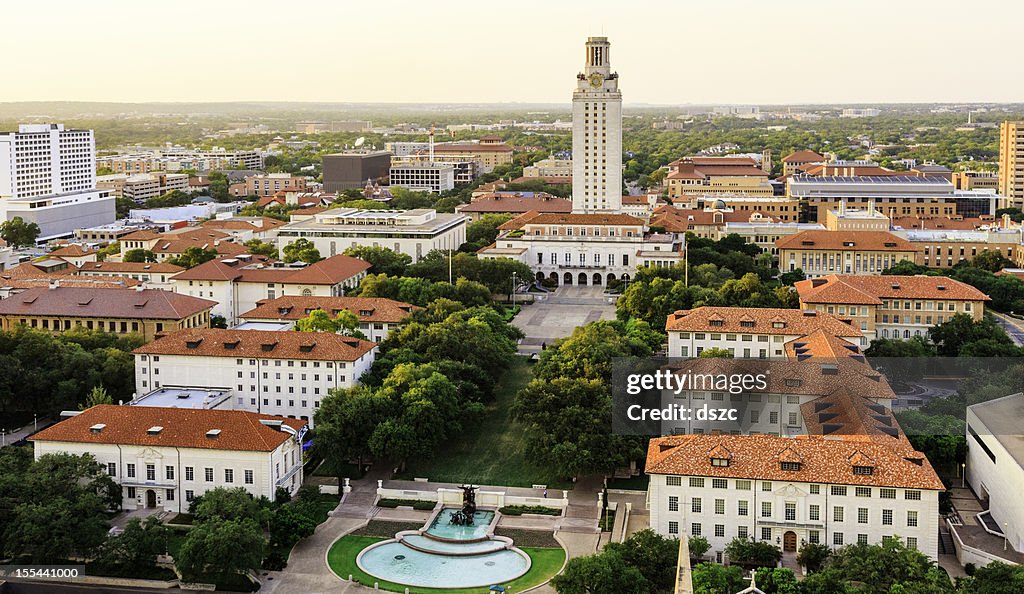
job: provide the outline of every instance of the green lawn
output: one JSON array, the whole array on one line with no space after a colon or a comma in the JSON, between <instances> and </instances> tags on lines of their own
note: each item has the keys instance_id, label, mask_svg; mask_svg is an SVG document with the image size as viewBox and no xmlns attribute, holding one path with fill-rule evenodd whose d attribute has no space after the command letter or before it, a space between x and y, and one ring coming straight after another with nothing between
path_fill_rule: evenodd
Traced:
<instances>
[{"instance_id":1,"label":"green lawn","mask_svg":"<svg viewBox=\"0 0 1024 594\"><path fill-rule=\"evenodd\" d=\"M568 489L572 486L550 469L529 456L526 450L526 438L520 425L510 420L509 411L515 394L532 379L532 370L524 358L516 357L515 361L498 382L495 402L490 404L484 418L463 430L457 439L443 446L433 459L412 461L399 478L425 477L437 482L472 483L487 485L529 487L534 484L546 484L552 489Z\"/></svg>"},{"instance_id":2,"label":"green lawn","mask_svg":"<svg viewBox=\"0 0 1024 594\"><path fill-rule=\"evenodd\" d=\"M357 582L372 587L376 581L381 589L397 592L404 592L407 586L380 580L365 573L357 566L355 559L361 550L372 544L387 539L374 537L349 535L343 537L334 543L328 553L328 563L334 573L346 580L351 574ZM543 583L560 571L565 561L565 552L560 548L531 548L520 548L531 557L532 563L530 570L519 578L503 585L507 586L514 593ZM468 588L448 589L409 587L410 594L485 594L488 588Z\"/></svg>"}]
</instances>

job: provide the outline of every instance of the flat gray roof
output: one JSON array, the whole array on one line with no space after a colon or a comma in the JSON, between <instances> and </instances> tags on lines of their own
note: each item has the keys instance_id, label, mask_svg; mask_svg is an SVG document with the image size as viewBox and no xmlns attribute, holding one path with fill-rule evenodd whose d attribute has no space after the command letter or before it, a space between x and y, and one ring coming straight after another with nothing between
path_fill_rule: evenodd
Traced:
<instances>
[{"instance_id":1,"label":"flat gray roof","mask_svg":"<svg viewBox=\"0 0 1024 594\"><path fill-rule=\"evenodd\" d=\"M227 389L183 388L166 387L157 389L134 400L129 404L136 406L141 406L171 408L210 409L219 408L222 404L226 404L225 408L230 408L229 399L232 391Z\"/></svg>"},{"instance_id":2,"label":"flat gray roof","mask_svg":"<svg viewBox=\"0 0 1024 594\"><path fill-rule=\"evenodd\" d=\"M970 406L969 409L986 427L971 427L982 437L990 436L999 442L1014 458L1020 466L1024 467L1024 416L1024 392Z\"/></svg>"}]
</instances>

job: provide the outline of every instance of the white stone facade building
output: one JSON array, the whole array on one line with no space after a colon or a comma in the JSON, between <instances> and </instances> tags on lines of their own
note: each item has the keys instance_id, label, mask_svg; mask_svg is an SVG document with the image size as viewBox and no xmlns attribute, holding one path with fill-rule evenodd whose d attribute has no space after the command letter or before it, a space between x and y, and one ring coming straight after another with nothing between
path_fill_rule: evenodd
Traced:
<instances>
[{"instance_id":1,"label":"white stone facade building","mask_svg":"<svg viewBox=\"0 0 1024 594\"><path fill-rule=\"evenodd\" d=\"M925 457L908 446L904 449L863 439L789 438L761 435L683 435L651 440L646 471L651 477L648 494L651 527L661 535L683 537L702 535L711 543L710 557L719 562L725 561L724 550L732 538L751 538L772 543L787 553L796 553L804 543L821 543L835 548L860 542L874 544L896 536L933 559L938 559L938 496L944 487Z\"/></svg>"},{"instance_id":2,"label":"white stone facade building","mask_svg":"<svg viewBox=\"0 0 1024 594\"><path fill-rule=\"evenodd\" d=\"M572 98L573 126L573 153L572 164L573 186L573 211L581 213L600 211L620 212L622 199L622 95L618 88L618 75L610 70L610 44L606 37L589 37L586 43L586 61L584 71L577 75L577 86Z\"/></svg>"},{"instance_id":3,"label":"white stone facade building","mask_svg":"<svg viewBox=\"0 0 1024 594\"><path fill-rule=\"evenodd\" d=\"M275 499L278 487L294 495L303 482L301 439L306 429L306 422L241 411L98 405L68 418L32 436L35 458L51 453L91 454L122 488L122 505L125 510L148 509L187 513L191 500L217 487L232 488L241 487L254 496Z\"/></svg>"},{"instance_id":4,"label":"white stone facade building","mask_svg":"<svg viewBox=\"0 0 1024 594\"><path fill-rule=\"evenodd\" d=\"M290 331L232 330L206 328L175 332L134 350L137 395L142 395L156 389L193 387L235 391L231 408L311 421L322 399L333 389L354 387L372 364L377 352L377 343L331 333L310 333Z\"/></svg>"}]
</instances>

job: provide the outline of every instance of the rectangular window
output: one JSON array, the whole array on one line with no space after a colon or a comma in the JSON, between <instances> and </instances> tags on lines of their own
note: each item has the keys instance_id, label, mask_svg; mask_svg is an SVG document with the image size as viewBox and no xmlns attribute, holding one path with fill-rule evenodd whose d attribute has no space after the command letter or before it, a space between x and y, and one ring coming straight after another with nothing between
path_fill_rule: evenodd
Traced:
<instances>
[{"instance_id":1,"label":"rectangular window","mask_svg":"<svg viewBox=\"0 0 1024 594\"><path fill-rule=\"evenodd\" d=\"M714 533L716 537L725 537L725 525L721 524L716 524L714 528Z\"/></svg>"},{"instance_id":2,"label":"rectangular window","mask_svg":"<svg viewBox=\"0 0 1024 594\"><path fill-rule=\"evenodd\" d=\"M739 516L748 516L749 510L749 502L745 500L739 500L738 503L738 507L737 512Z\"/></svg>"},{"instance_id":3,"label":"rectangular window","mask_svg":"<svg viewBox=\"0 0 1024 594\"><path fill-rule=\"evenodd\" d=\"M702 533L702 527L700 523L691 523L691 536L700 536Z\"/></svg>"},{"instance_id":4,"label":"rectangular window","mask_svg":"<svg viewBox=\"0 0 1024 594\"><path fill-rule=\"evenodd\" d=\"M751 480L737 480L735 484L736 490L751 490Z\"/></svg>"},{"instance_id":5,"label":"rectangular window","mask_svg":"<svg viewBox=\"0 0 1024 594\"><path fill-rule=\"evenodd\" d=\"M254 470L244 470L244 480L245 484L254 484Z\"/></svg>"},{"instance_id":6,"label":"rectangular window","mask_svg":"<svg viewBox=\"0 0 1024 594\"><path fill-rule=\"evenodd\" d=\"M156 481L156 476L155 465L151 464L146 464L146 481Z\"/></svg>"},{"instance_id":7,"label":"rectangular window","mask_svg":"<svg viewBox=\"0 0 1024 594\"><path fill-rule=\"evenodd\" d=\"M745 539L749 537L748 526L743 525L737 527L737 538Z\"/></svg>"},{"instance_id":8,"label":"rectangular window","mask_svg":"<svg viewBox=\"0 0 1024 594\"><path fill-rule=\"evenodd\" d=\"M225 469L224 472L224 482L227 483L233 483L233 469Z\"/></svg>"},{"instance_id":9,"label":"rectangular window","mask_svg":"<svg viewBox=\"0 0 1024 594\"><path fill-rule=\"evenodd\" d=\"M764 492L770 492L772 489L772 483L770 482L762 482L761 485L761 490Z\"/></svg>"},{"instance_id":10,"label":"rectangular window","mask_svg":"<svg viewBox=\"0 0 1024 594\"><path fill-rule=\"evenodd\" d=\"M679 512L679 498L676 496L669 496L668 501L668 510L671 512Z\"/></svg>"},{"instance_id":11,"label":"rectangular window","mask_svg":"<svg viewBox=\"0 0 1024 594\"><path fill-rule=\"evenodd\" d=\"M838 532L833 534L833 543L835 546L839 546L843 545L843 533Z\"/></svg>"},{"instance_id":12,"label":"rectangular window","mask_svg":"<svg viewBox=\"0 0 1024 594\"><path fill-rule=\"evenodd\" d=\"M857 536L857 540L858 544L865 545L869 544L868 543L868 535L866 534L858 534Z\"/></svg>"},{"instance_id":13,"label":"rectangular window","mask_svg":"<svg viewBox=\"0 0 1024 594\"><path fill-rule=\"evenodd\" d=\"M712 488L719 489L728 489L728 479L720 479L716 478L712 480Z\"/></svg>"},{"instance_id":14,"label":"rectangular window","mask_svg":"<svg viewBox=\"0 0 1024 594\"><path fill-rule=\"evenodd\" d=\"M175 470L173 466L166 466L165 471L165 476L167 480L174 480L175 474Z\"/></svg>"},{"instance_id":15,"label":"rectangular window","mask_svg":"<svg viewBox=\"0 0 1024 594\"><path fill-rule=\"evenodd\" d=\"M715 499L715 515L724 515L725 513L726 503L725 499Z\"/></svg>"},{"instance_id":16,"label":"rectangular window","mask_svg":"<svg viewBox=\"0 0 1024 594\"><path fill-rule=\"evenodd\" d=\"M815 495L819 495L820 493L820 485L816 484L812 484L811 486L810 484L810 494Z\"/></svg>"},{"instance_id":17,"label":"rectangular window","mask_svg":"<svg viewBox=\"0 0 1024 594\"><path fill-rule=\"evenodd\" d=\"M670 521L668 524L668 534L679 534L679 523L676 521Z\"/></svg>"},{"instance_id":18,"label":"rectangular window","mask_svg":"<svg viewBox=\"0 0 1024 594\"><path fill-rule=\"evenodd\" d=\"M763 501L761 508L761 518L770 518L772 515L772 503L767 501Z\"/></svg>"},{"instance_id":19,"label":"rectangular window","mask_svg":"<svg viewBox=\"0 0 1024 594\"><path fill-rule=\"evenodd\" d=\"M893 525L893 510L889 509L883 509L882 512L882 525L889 526Z\"/></svg>"},{"instance_id":20,"label":"rectangular window","mask_svg":"<svg viewBox=\"0 0 1024 594\"><path fill-rule=\"evenodd\" d=\"M185 498L187 502L189 502L193 501L194 497L194 491L192 490L186 490L185 493Z\"/></svg>"},{"instance_id":21,"label":"rectangular window","mask_svg":"<svg viewBox=\"0 0 1024 594\"><path fill-rule=\"evenodd\" d=\"M112 462L108 463L107 464L107 474L112 477L116 476L116 463Z\"/></svg>"},{"instance_id":22,"label":"rectangular window","mask_svg":"<svg viewBox=\"0 0 1024 594\"><path fill-rule=\"evenodd\" d=\"M831 486L831 495L836 496L847 496L847 488L844 486Z\"/></svg>"},{"instance_id":23,"label":"rectangular window","mask_svg":"<svg viewBox=\"0 0 1024 594\"><path fill-rule=\"evenodd\" d=\"M194 467L188 466L186 467L185 468L185 480L188 481L193 481L194 479Z\"/></svg>"},{"instance_id":24,"label":"rectangular window","mask_svg":"<svg viewBox=\"0 0 1024 594\"><path fill-rule=\"evenodd\" d=\"M921 491L916 491L906 490L905 493L905 500L921 500Z\"/></svg>"},{"instance_id":25,"label":"rectangular window","mask_svg":"<svg viewBox=\"0 0 1024 594\"><path fill-rule=\"evenodd\" d=\"M785 521L796 521L796 504L788 502L785 505Z\"/></svg>"},{"instance_id":26,"label":"rectangular window","mask_svg":"<svg viewBox=\"0 0 1024 594\"><path fill-rule=\"evenodd\" d=\"M808 532L808 541L813 544L820 544L820 532L816 530L813 530Z\"/></svg>"},{"instance_id":27,"label":"rectangular window","mask_svg":"<svg viewBox=\"0 0 1024 594\"><path fill-rule=\"evenodd\" d=\"M692 488L704 488L704 479L699 477L691 477L689 480L689 486Z\"/></svg>"},{"instance_id":28,"label":"rectangular window","mask_svg":"<svg viewBox=\"0 0 1024 594\"><path fill-rule=\"evenodd\" d=\"M918 511L907 511L907 527L918 527Z\"/></svg>"},{"instance_id":29,"label":"rectangular window","mask_svg":"<svg viewBox=\"0 0 1024 594\"><path fill-rule=\"evenodd\" d=\"M702 500L699 498L693 498L691 501L691 513L701 513L702 509Z\"/></svg>"},{"instance_id":30,"label":"rectangular window","mask_svg":"<svg viewBox=\"0 0 1024 594\"><path fill-rule=\"evenodd\" d=\"M868 508L858 508L858 524L867 524L869 520L869 512Z\"/></svg>"},{"instance_id":31,"label":"rectangular window","mask_svg":"<svg viewBox=\"0 0 1024 594\"><path fill-rule=\"evenodd\" d=\"M127 477L131 478L135 478L136 476L136 467L134 463L128 463L127 466Z\"/></svg>"},{"instance_id":32,"label":"rectangular window","mask_svg":"<svg viewBox=\"0 0 1024 594\"><path fill-rule=\"evenodd\" d=\"M204 468L204 476L205 482L213 483L214 479L214 469L209 467Z\"/></svg>"},{"instance_id":33,"label":"rectangular window","mask_svg":"<svg viewBox=\"0 0 1024 594\"><path fill-rule=\"evenodd\" d=\"M844 522L844 508L839 506L835 506L833 512L833 521L838 522Z\"/></svg>"},{"instance_id":34,"label":"rectangular window","mask_svg":"<svg viewBox=\"0 0 1024 594\"><path fill-rule=\"evenodd\" d=\"M166 489L165 492L165 500L168 501L174 501L175 496L175 492L174 489Z\"/></svg>"},{"instance_id":35,"label":"rectangular window","mask_svg":"<svg viewBox=\"0 0 1024 594\"><path fill-rule=\"evenodd\" d=\"M808 509L809 520L814 521L820 521L820 506L816 504L811 504Z\"/></svg>"},{"instance_id":36,"label":"rectangular window","mask_svg":"<svg viewBox=\"0 0 1024 594\"><path fill-rule=\"evenodd\" d=\"M858 497L871 497L871 487L855 487L855 495Z\"/></svg>"},{"instance_id":37,"label":"rectangular window","mask_svg":"<svg viewBox=\"0 0 1024 594\"><path fill-rule=\"evenodd\" d=\"M682 477L678 476L666 476L666 486L681 486L682 482Z\"/></svg>"},{"instance_id":38,"label":"rectangular window","mask_svg":"<svg viewBox=\"0 0 1024 594\"><path fill-rule=\"evenodd\" d=\"M907 548L916 550L918 545L918 539L915 537L907 537L906 544Z\"/></svg>"},{"instance_id":39,"label":"rectangular window","mask_svg":"<svg viewBox=\"0 0 1024 594\"><path fill-rule=\"evenodd\" d=\"M771 528L766 527L762 527L761 532L761 539L767 541L771 540L772 533Z\"/></svg>"},{"instance_id":40,"label":"rectangular window","mask_svg":"<svg viewBox=\"0 0 1024 594\"><path fill-rule=\"evenodd\" d=\"M135 487L127 487L127 492L126 494L128 499L135 499L136 497L136 491Z\"/></svg>"},{"instance_id":41,"label":"rectangular window","mask_svg":"<svg viewBox=\"0 0 1024 594\"><path fill-rule=\"evenodd\" d=\"M896 499L896 489L890 488L881 488L879 492L880 498L885 499Z\"/></svg>"}]
</instances>

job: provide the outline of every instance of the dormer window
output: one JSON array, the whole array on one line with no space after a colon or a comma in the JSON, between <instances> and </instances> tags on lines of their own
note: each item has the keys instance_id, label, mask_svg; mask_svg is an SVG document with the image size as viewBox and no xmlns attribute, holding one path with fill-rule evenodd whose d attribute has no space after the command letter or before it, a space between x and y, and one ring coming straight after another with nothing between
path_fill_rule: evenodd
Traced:
<instances>
[{"instance_id":1,"label":"dormer window","mask_svg":"<svg viewBox=\"0 0 1024 594\"><path fill-rule=\"evenodd\" d=\"M743 327L747 328L751 328L755 327L755 322L751 320L744 320L740 322L740 326Z\"/></svg>"},{"instance_id":2,"label":"dormer window","mask_svg":"<svg viewBox=\"0 0 1024 594\"><path fill-rule=\"evenodd\" d=\"M869 466L853 466L853 474L858 475L868 476L873 475L873 467Z\"/></svg>"},{"instance_id":3,"label":"dormer window","mask_svg":"<svg viewBox=\"0 0 1024 594\"><path fill-rule=\"evenodd\" d=\"M787 323L783 322L778 322L778 321L772 323L772 327L775 328L785 328Z\"/></svg>"},{"instance_id":4,"label":"dormer window","mask_svg":"<svg viewBox=\"0 0 1024 594\"><path fill-rule=\"evenodd\" d=\"M786 471L799 471L801 468L801 462L781 462L780 465L781 470Z\"/></svg>"},{"instance_id":5,"label":"dormer window","mask_svg":"<svg viewBox=\"0 0 1024 594\"><path fill-rule=\"evenodd\" d=\"M711 462L712 466L719 467L725 467L729 466L729 459L725 458L718 458L712 457Z\"/></svg>"},{"instance_id":6,"label":"dormer window","mask_svg":"<svg viewBox=\"0 0 1024 594\"><path fill-rule=\"evenodd\" d=\"M718 326L716 327L724 326L724 321L722 320L709 320L709 325L712 326Z\"/></svg>"},{"instance_id":7,"label":"dormer window","mask_svg":"<svg viewBox=\"0 0 1024 594\"><path fill-rule=\"evenodd\" d=\"M785 386L790 387L797 387L801 386L802 382L802 380L793 378L795 379L786 379L785 382Z\"/></svg>"}]
</instances>

